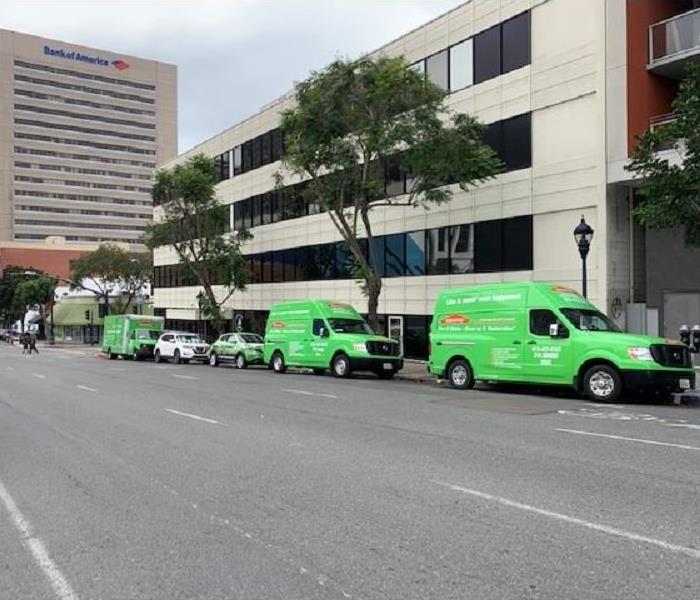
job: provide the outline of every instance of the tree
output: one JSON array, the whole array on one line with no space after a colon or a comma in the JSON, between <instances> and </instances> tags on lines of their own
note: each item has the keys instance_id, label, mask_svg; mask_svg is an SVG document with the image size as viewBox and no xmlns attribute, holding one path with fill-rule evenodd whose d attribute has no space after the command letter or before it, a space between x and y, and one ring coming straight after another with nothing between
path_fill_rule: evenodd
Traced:
<instances>
[{"instance_id":1,"label":"tree","mask_svg":"<svg viewBox=\"0 0 700 600\"><path fill-rule=\"evenodd\" d=\"M194 280L202 288L198 297L200 311L210 322L215 335L221 331L225 322L222 307L237 290L244 290L248 281L246 263L241 251L242 244L251 237L248 232L242 231L236 234L226 233L229 221L228 207L219 203L215 195L216 173L213 160L199 153L169 170L158 170L152 192L155 203L163 206L163 216L149 227L146 234L146 245L152 249L164 246L172 246L178 257L185 277ZM216 286L221 286L222 292L217 294Z\"/></svg>"},{"instance_id":2,"label":"tree","mask_svg":"<svg viewBox=\"0 0 700 600\"><path fill-rule=\"evenodd\" d=\"M21 280L16 287L13 296L12 304L15 312L22 315L22 327L24 327L24 316L28 310L37 305L44 332L46 329L46 314L45 307L49 302L53 302L54 298L55 280L50 277L39 274L27 279Z\"/></svg>"},{"instance_id":3,"label":"tree","mask_svg":"<svg viewBox=\"0 0 700 600\"><path fill-rule=\"evenodd\" d=\"M118 314L123 314L128 311L135 297L144 286L150 281L152 273L152 261L150 253L144 252L131 252L113 244L102 244L95 251L84 254L70 263L71 271L71 279L76 286L100 297L109 298L110 291L115 288L120 289L125 296L124 300L114 302L112 306L114 311Z\"/></svg>"},{"instance_id":4,"label":"tree","mask_svg":"<svg viewBox=\"0 0 700 600\"><path fill-rule=\"evenodd\" d=\"M627 169L641 179L640 192L643 198L633 211L640 223L653 229L683 227L686 244L700 247L700 65L694 62L689 68L686 77L680 85L678 94L673 104L674 121L660 128L648 131L641 136ZM681 160L670 162L667 155L659 155L659 149L673 147Z\"/></svg>"},{"instance_id":5,"label":"tree","mask_svg":"<svg viewBox=\"0 0 700 600\"><path fill-rule=\"evenodd\" d=\"M449 113L444 104L445 93L408 66L402 58L361 59L352 61L338 60L321 72L316 72L296 88L296 107L283 112L281 125L285 143L283 166L288 173L309 181L304 193L319 203L340 233L351 254L353 271L367 297L370 325L379 330L377 313L382 284L374 243L371 214L377 207L403 206L428 208L451 200L452 190L445 184L458 184L463 191L494 176L502 165L493 150L483 143L484 127L469 115ZM385 172L391 168L407 175L409 183L408 194L392 198L385 185ZM283 185L284 175L281 171L277 177L279 186Z\"/></svg>"}]
</instances>

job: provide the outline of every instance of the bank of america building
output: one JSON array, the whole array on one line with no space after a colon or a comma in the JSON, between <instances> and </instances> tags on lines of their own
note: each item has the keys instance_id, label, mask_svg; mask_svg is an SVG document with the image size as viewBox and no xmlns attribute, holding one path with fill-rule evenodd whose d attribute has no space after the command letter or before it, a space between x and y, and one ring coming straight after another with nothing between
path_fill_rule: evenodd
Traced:
<instances>
[{"instance_id":1,"label":"bank of america building","mask_svg":"<svg viewBox=\"0 0 700 600\"><path fill-rule=\"evenodd\" d=\"M630 218L637 187L624 169L636 136L648 128L655 111L668 112L677 85L672 72L649 68L649 30L655 23L689 9L671 1L650 3L622 0L472 0L377 50L373 55L403 56L430 80L447 91L449 108L474 115L487 125L487 140L498 152L505 166L503 174L467 193L454 186L452 202L429 210L387 206L373 211L373 226L384 279L379 309L386 332L401 337L406 356L423 358L427 353L427 330L436 295L443 288L490 282L533 280L555 281L581 290L581 263L572 233L583 214L596 231L588 261L588 293L593 302L632 329L669 334L685 319L694 322L695 300L700 314L700 255L683 248L678 232L647 233ZM349 302L366 312L366 300L347 268L347 251L328 215L299 196L300 182L277 191L274 184L283 142L278 128L280 112L294 104L291 92L164 166L171 166L200 151L215 158L219 179L218 199L230 208L231 229L249 228L255 238L245 246L253 281L246 291L233 295L227 307L229 317L243 321L244 329L261 331L270 305L291 299L326 298ZM198 288L185 277L172 250L163 247L155 252L155 306L173 328L204 330L197 306ZM401 171L386 167L386 185L390 194L400 197L407 187ZM673 307L664 311L669 290L685 295ZM661 263L653 257L672 252L674 260Z\"/></svg>"},{"instance_id":2,"label":"bank of america building","mask_svg":"<svg viewBox=\"0 0 700 600\"><path fill-rule=\"evenodd\" d=\"M63 237L67 243L88 244L119 242L141 250L144 229L152 217L151 182L156 164L172 159L177 153L177 72L175 66L75 44L0 29L0 241L28 242L35 243L54 236Z\"/></svg>"}]
</instances>

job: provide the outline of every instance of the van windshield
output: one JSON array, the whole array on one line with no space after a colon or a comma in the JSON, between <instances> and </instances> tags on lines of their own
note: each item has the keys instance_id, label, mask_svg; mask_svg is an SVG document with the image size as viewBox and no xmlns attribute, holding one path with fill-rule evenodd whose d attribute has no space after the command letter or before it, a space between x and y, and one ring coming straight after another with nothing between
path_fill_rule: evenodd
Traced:
<instances>
[{"instance_id":1,"label":"van windshield","mask_svg":"<svg viewBox=\"0 0 700 600\"><path fill-rule=\"evenodd\" d=\"M263 341L262 337L256 334L249 334L245 333L247 334L240 334L241 339L246 343L258 344L262 344L264 342Z\"/></svg>"},{"instance_id":2,"label":"van windshield","mask_svg":"<svg viewBox=\"0 0 700 600\"><path fill-rule=\"evenodd\" d=\"M142 340L156 340L160 337L160 332L143 330L137 330L135 334L135 338Z\"/></svg>"},{"instance_id":3,"label":"van windshield","mask_svg":"<svg viewBox=\"0 0 700 600\"><path fill-rule=\"evenodd\" d=\"M608 317L602 313L598 311L590 309L581 309L563 308L561 311L570 323L579 330L590 331L621 332L620 328Z\"/></svg>"},{"instance_id":4,"label":"van windshield","mask_svg":"<svg viewBox=\"0 0 700 600\"><path fill-rule=\"evenodd\" d=\"M177 341L184 343L193 344L202 343L202 341L198 336L194 335L179 335L181 336L177 336Z\"/></svg>"},{"instance_id":5,"label":"van windshield","mask_svg":"<svg viewBox=\"0 0 700 600\"><path fill-rule=\"evenodd\" d=\"M329 324L333 331L336 333L363 334L372 335L373 333L370 327L363 320L351 319L328 319Z\"/></svg>"}]
</instances>

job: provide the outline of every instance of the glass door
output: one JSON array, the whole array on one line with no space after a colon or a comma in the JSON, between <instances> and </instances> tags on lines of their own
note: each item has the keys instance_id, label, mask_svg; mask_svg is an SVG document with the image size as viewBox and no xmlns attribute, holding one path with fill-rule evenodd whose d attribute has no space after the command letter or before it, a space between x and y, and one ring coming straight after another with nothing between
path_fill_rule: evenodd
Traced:
<instances>
[{"instance_id":1,"label":"glass door","mask_svg":"<svg viewBox=\"0 0 700 600\"><path fill-rule=\"evenodd\" d=\"M403 316L390 315L388 318L388 337L397 340L399 343L400 352L403 356L404 350L404 320Z\"/></svg>"}]
</instances>

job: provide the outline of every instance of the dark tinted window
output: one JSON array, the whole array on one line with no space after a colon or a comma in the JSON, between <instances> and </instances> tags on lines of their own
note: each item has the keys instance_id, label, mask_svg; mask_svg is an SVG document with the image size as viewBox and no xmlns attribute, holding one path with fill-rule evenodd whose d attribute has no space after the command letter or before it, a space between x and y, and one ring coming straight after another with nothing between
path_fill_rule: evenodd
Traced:
<instances>
[{"instance_id":1,"label":"dark tinted window","mask_svg":"<svg viewBox=\"0 0 700 600\"><path fill-rule=\"evenodd\" d=\"M263 225L271 223L272 219L272 194L268 192L269 193L262 194L261 198L261 202L262 222Z\"/></svg>"},{"instance_id":2,"label":"dark tinted window","mask_svg":"<svg viewBox=\"0 0 700 600\"><path fill-rule=\"evenodd\" d=\"M250 200L252 208L252 227L258 226L262 224L262 207L261 196L253 196Z\"/></svg>"},{"instance_id":3,"label":"dark tinted window","mask_svg":"<svg viewBox=\"0 0 700 600\"><path fill-rule=\"evenodd\" d=\"M428 326L430 317L419 315L408 315L404 317L404 356L411 358L418 358L428 356Z\"/></svg>"},{"instance_id":4,"label":"dark tinted window","mask_svg":"<svg viewBox=\"0 0 700 600\"><path fill-rule=\"evenodd\" d=\"M319 273L319 279L334 279L336 276L336 271L335 267L336 263L335 254L336 248L336 244L332 243L317 246L317 251L316 260L318 261Z\"/></svg>"},{"instance_id":5,"label":"dark tinted window","mask_svg":"<svg viewBox=\"0 0 700 600\"><path fill-rule=\"evenodd\" d=\"M503 235L503 259L502 270L506 271L523 270L527 270L532 269L533 261L532 216L527 216L506 219L502 221Z\"/></svg>"},{"instance_id":6,"label":"dark tinted window","mask_svg":"<svg viewBox=\"0 0 700 600\"><path fill-rule=\"evenodd\" d=\"M269 164L272 160L272 131L266 133L261 136L262 140L262 165Z\"/></svg>"},{"instance_id":7,"label":"dark tinted window","mask_svg":"<svg viewBox=\"0 0 700 600\"><path fill-rule=\"evenodd\" d=\"M501 122L495 122L487 125L484 135L484 142L494 150L500 158L503 154L502 131Z\"/></svg>"},{"instance_id":8,"label":"dark tinted window","mask_svg":"<svg viewBox=\"0 0 700 600\"><path fill-rule=\"evenodd\" d=\"M450 263L451 273L457 274L466 273L472 273L474 270L474 246L473 225L459 225L450 228L450 242L451 258Z\"/></svg>"},{"instance_id":9,"label":"dark tinted window","mask_svg":"<svg viewBox=\"0 0 700 600\"><path fill-rule=\"evenodd\" d=\"M346 243L344 242L338 242L335 246L335 261L336 277L339 279L346 279L352 277L352 264L351 253Z\"/></svg>"},{"instance_id":10,"label":"dark tinted window","mask_svg":"<svg viewBox=\"0 0 700 600\"><path fill-rule=\"evenodd\" d=\"M390 158L386 162L385 172L386 190L386 194L389 196L401 195L405 193L405 183L404 170L401 164L401 159L398 155Z\"/></svg>"},{"instance_id":11,"label":"dark tinted window","mask_svg":"<svg viewBox=\"0 0 700 600\"><path fill-rule=\"evenodd\" d=\"M425 233L423 230L406 234L406 275L421 275L425 274Z\"/></svg>"},{"instance_id":12,"label":"dark tinted window","mask_svg":"<svg viewBox=\"0 0 700 600\"><path fill-rule=\"evenodd\" d=\"M236 146L233 150L233 172L234 176L243 173L242 166L242 146Z\"/></svg>"},{"instance_id":13,"label":"dark tinted window","mask_svg":"<svg viewBox=\"0 0 700 600\"><path fill-rule=\"evenodd\" d=\"M274 223L283 220L282 191L272 191L271 194L271 210L272 214L271 221Z\"/></svg>"},{"instance_id":14,"label":"dark tinted window","mask_svg":"<svg viewBox=\"0 0 700 600\"><path fill-rule=\"evenodd\" d=\"M481 32L474 37L474 82L479 83L497 76L500 74L501 66L501 30L500 25L497 25Z\"/></svg>"},{"instance_id":15,"label":"dark tinted window","mask_svg":"<svg viewBox=\"0 0 700 600\"><path fill-rule=\"evenodd\" d=\"M475 272L495 272L501 270L502 258L502 229L500 220L480 222L475 224L475 238L474 242L475 264Z\"/></svg>"},{"instance_id":16,"label":"dark tinted window","mask_svg":"<svg viewBox=\"0 0 700 600\"><path fill-rule=\"evenodd\" d=\"M426 59L426 72L428 80L443 90L448 90L448 50L443 51L431 56Z\"/></svg>"},{"instance_id":17,"label":"dark tinted window","mask_svg":"<svg viewBox=\"0 0 700 600\"><path fill-rule=\"evenodd\" d=\"M285 208L285 212L286 218L294 218L301 217L306 215L306 208L305 201L298 186L294 186L286 189Z\"/></svg>"},{"instance_id":18,"label":"dark tinted window","mask_svg":"<svg viewBox=\"0 0 700 600\"><path fill-rule=\"evenodd\" d=\"M281 129L278 128L272 131L272 161L276 161L280 159L283 151L283 137Z\"/></svg>"},{"instance_id":19,"label":"dark tinted window","mask_svg":"<svg viewBox=\"0 0 700 600\"><path fill-rule=\"evenodd\" d=\"M285 256L285 251L275 251L271 253L271 258L272 268L271 281L274 283L284 282L285 266L284 260Z\"/></svg>"},{"instance_id":20,"label":"dark tinted window","mask_svg":"<svg viewBox=\"0 0 700 600\"><path fill-rule=\"evenodd\" d=\"M404 276L406 268L406 238L405 234L402 233L385 236L386 277L399 277Z\"/></svg>"},{"instance_id":21,"label":"dark tinted window","mask_svg":"<svg viewBox=\"0 0 700 600\"><path fill-rule=\"evenodd\" d=\"M374 257L374 266L379 276L384 277L386 272L385 269L385 241L384 237L379 236L372 239L372 245Z\"/></svg>"},{"instance_id":22,"label":"dark tinted window","mask_svg":"<svg viewBox=\"0 0 700 600\"><path fill-rule=\"evenodd\" d=\"M252 140L252 168L254 169L259 168L262 164L262 136L258 136Z\"/></svg>"},{"instance_id":23,"label":"dark tinted window","mask_svg":"<svg viewBox=\"0 0 700 600\"><path fill-rule=\"evenodd\" d=\"M268 283L272 281L272 252L262 253L261 257L262 267L261 272L261 283Z\"/></svg>"},{"instance_id":24,"label":"dark tinted window","mask_svg":"<svg viewBox=\"0 0 700 600\"><path fill-rule=\"evenodd\" d=\"M551 310L543 309L530 310L529 321L529 325L530 333L534 335L546 336L550 336L550 324L557 324L562 325L561 321L557 317Z\"/></svg>"},{"instance_id":25,"label":"dark tinted window","mask_svg":"<svg viewBox=\"0 0 700 600\"><path fill-rule=\"evenodd\" d=\"M252 141L248 141L243 144L242 149L242 171L246 172L252 169L253 159L253 145Z\"/></svg>"},{"instance_id":26,"label":"dark tinted window","mask_svg":"<svg viewBox=\"0 0 700 600\"><path fill-rule=\"evenodd\" d=\"M312 329L313 335L318 336L320 336L322 331L323 330L327 329L327 328L323 319L313 319L313 324Z\"/></svg>"},{"instance_id":27,"label":"dark tinted window","mask_svg":"<svg viewBox=\"0 0 700 600\"><path fill-rule=\"evenodd\" d=\"M430 275L443 274L449 274L449 246L446 242L448 234L448 227L437 228L426 231L425 248L426 246L426 274Z\"/></svg>"},{"instance_id":28,"label":"dark tinted window","mask_svg":"<svg viewBox=\"0 0 700 600\"><path fill-rule=\"evenodd\" d=\"M234 230L240 230L244 228L243 217L243 206L244 202L239 201L233 205L234 215Z\"/></svg>"},{"instance_id":29,"label":"dark tinted window","mask_svg":"<svg viewBox=\"0 0 700 600\"><path fill-rule=\"evenodd\" d=\"M501 122L502 126L502 154L500 155L505 165L506 170L513 170L531 167L531 116L529 112L506 120Z\"/></svg>"},{"instance_id":30,"label":"dark tinted window","mask_svg":"<svg viewBox=\"0 0 700 600\"><path fill-rule=\"evenodd\" d=\"M502 23L502 73L506 73L524 66L530 63L530 12L525 12L509 20Z\"/></svg>"}]
</instances>

